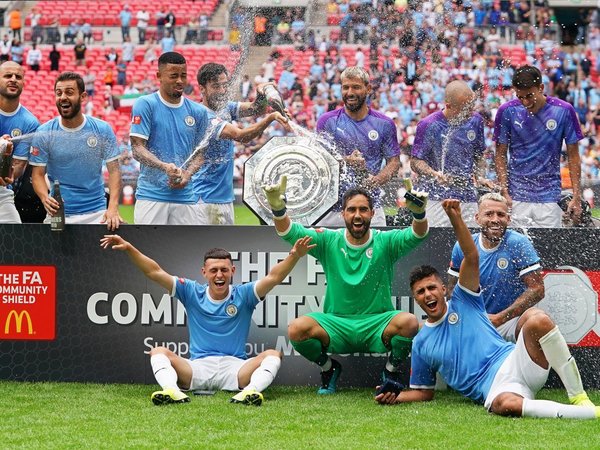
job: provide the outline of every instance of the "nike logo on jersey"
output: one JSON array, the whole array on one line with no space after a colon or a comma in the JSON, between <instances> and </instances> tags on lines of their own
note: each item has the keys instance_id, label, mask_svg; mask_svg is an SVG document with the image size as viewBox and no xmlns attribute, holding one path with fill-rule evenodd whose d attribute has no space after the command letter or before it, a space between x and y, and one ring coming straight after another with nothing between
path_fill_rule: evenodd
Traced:
<instances>
[{"instance_id":1,"label":"nike logo on jersey","mask_svg":"<svg viewBox=\"0 0 600 450\"><path fill-rule=\"evenodd\" d=\"M514 123L514 124L519 126L522 130L523 126L523 122L525 121L518 122L520 121L515 120Z\"/></svg>"}]
</instances>

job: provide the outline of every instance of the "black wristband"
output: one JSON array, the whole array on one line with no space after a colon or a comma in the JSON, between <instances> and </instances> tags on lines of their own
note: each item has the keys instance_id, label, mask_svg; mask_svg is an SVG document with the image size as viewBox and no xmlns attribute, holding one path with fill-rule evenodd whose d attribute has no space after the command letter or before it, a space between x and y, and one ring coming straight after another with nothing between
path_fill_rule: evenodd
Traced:
<instances>
[{"instance_id":1,"label":"black wristband","mask_svg":"<svg viewBox=\"0 0 600 450\"><path fill-rule=\"evenodd\" d=\"M287 208L284 207L283 209L275 211L276 210L272 210L273 216L276 218L280 218L286 215L287 211Z\"/></svg>"},{"instance_id":2,"label":"black wristband","mask_svg":"<svg viewBox=\"0 0 600 450\"><path fill-rule=\"evenodd\" d=\"M414 218L415 219L419 221L421 221L425 218L426 214L425 212L420 213L416 213L411 211Z\"/></svg>"}]
</instances>

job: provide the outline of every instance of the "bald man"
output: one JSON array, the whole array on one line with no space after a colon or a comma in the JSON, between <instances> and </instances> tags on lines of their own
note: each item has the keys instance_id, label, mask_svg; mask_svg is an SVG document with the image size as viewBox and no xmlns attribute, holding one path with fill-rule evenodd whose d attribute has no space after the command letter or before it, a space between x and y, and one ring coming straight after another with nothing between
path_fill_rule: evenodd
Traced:
<instances>
[{"instance_id":1,"label":"bald man","mask_svg":"<svg viewBox=\"0 0 600 450\"><path fill-rule=\"evenodd\" d=\"M16 138L20 136L27 135L35 131L40 124L35 116L20 104L20 98L24 85L24 70L20 65L11 61L0 64L0 135L4 137ZM9 143L9 150L13 150L12 170L8 177L0 178L0 223L22 223L14 203L14 195L12 190L6 187L23 174L28 160L31 137L13 143Z\"/></svg>"},{"instance_id":2,"label":"bald man","mask_svg":"<svg viewBox=\"0 0 600 450\"><path fill-rule=\"evenodd\" d=\"M411 167L418 176L416 183L419 189L430 193L427 208L427 215L431 227L452 226L441 205L443 200L451 198L460 200L464 218L468 226L476 227L475 216L477 209L477 188L480 184L491 188L491 183L484 179L484 166L483 155L485 148L483 119L478 113L474 113L475 95L466 82L459 80L448 83L445 92L445 108L426 117L418 123L411 158Z\"/></svg>"}]
</instances>

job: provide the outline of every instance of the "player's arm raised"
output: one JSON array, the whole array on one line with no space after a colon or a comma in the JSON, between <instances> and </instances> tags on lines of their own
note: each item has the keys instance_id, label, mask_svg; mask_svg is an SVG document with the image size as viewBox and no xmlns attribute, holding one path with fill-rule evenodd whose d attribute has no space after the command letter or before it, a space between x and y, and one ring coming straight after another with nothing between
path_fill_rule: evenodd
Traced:
<instances>
[{"instance_id":1,"label":"player's arm raised","mask_svg":"<svg viewBox=\"0 0 600 450\"><path fill-rule=\"evenodd\" d=\"M454 199L447 199L442 202L442 206L448 216L455 233L457 239L464 256L460 267L459 276L459 282L461 286L473 292L479 292L479 255L473 239L461 215L460 202Z\"/></svg>"},{"instance_id":2,"label":"player's arm raised","mask_svg":"<svg viewBox=\"0 0 600 450\"><path fill-rule=\"evenodd\" d=\"M157 262L142 253L130 243L117 235L105 235L100 241L101 247L105 249L109 248L126 252L130 259L146 277L163 287L168 291L171 291L173 287L173 276L169 274L160 267Z\"/></svg>"},{"instance_id":3,"label":"player's arm raised","mask_svg":"<svg viewBox=\"0 0 600 450\"><path fill-rule=\"evenodd\" d=\"M245 128L240 128L229 123L224 126L219 136L220 139L228 139L243 143L248 142L262 134L270 124L275 120L282 124L287 131L292 131L288 123L288 119L278 112L272 112L264 118L253 124Z\"/></svg>"},{"instance_id":4,"label":"player's arm raised","mask_svg":"<svg viewBox=\"0 0 600 450\"><path fill-rule=\"evenodd\" d=\"M310 249L314 248L317 244L310 244L311 239L310 235L297 240L293 247L286 258L273 267L266 277L259 280L256 285L256 292L261 299L276 286L282 282L289 274L293 269L298 261L300 259L306 255Z\"/></svg>"}]
</instances>

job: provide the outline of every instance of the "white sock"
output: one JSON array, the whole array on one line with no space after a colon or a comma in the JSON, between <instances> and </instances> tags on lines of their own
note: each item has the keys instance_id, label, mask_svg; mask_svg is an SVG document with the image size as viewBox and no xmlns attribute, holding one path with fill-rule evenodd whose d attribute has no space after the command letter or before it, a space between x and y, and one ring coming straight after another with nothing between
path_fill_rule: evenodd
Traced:
<instances>
[{"instance_id":1,"label":"white sock","mask_svg":"<svg viewBox=\"0 0 600 450\"><path fill-rule=\"evenodd\" d=\"M386 363L385 368L390 372L397 372L398 370L397 366L396 368L389 360Z\"/></svg>"},{"instance_id":2,"label":"white sock","mask_svg":"<svg viewBox=\"0 0 600 450\"><path fill-rule=\"evenodd\" d=\"M180 390L177 384L177 374L175 370L172 366L168 357L163 354L155 354L157 355L152 355L150 361L155 378L158 384L164 389L170 388L178 391Z\"/></svg>"},{"instance_id":3,"label":"white sock","mask_svg":"<svg viewBox=\"0 0 600 450\"><path fill-rule=\"evenodd\" d=\"M585 393L582 383L580 374L575 360L570 353L569 349L563 336L560 332L558 327L555 328L539 339L539 343L551 367L557 372L567 391L569 398Z\"/></svg>"},{"instance_id":4,"label":"white sock","mask_svg":"<svg viewBox=\"0 0 600 450\"><path fill-rule=\"evenodd\" d=\"M332 366L332 362L330 357L328 357L326 363L321 366L320 367L322 372L324 372L330 370Z\"/></svg>"},{"instance_id":5,"label":"white sock","mask_svg":"<svg viewBox=\"0 0 600 450\"><path fill-rule=\"evenodd\" d=\"M266 356L263 360L258 368L252 374L249 385L244 388L244 390L249 389L255 390L261 392L267 388L273 381L281 365L281 358L274 356Z\"/></svg>"},{"instance_id":6,"label":"white sock","mask_svg":"<svg viewBox=\"0 0 600 450\"><path fill-rule=\"evenodd\" d=\"M549 418L585 419L596 419L595 408L570 405L544 400L532 400L524 398L523 401L522 417Z\"/></svg>"}]
</instances>

